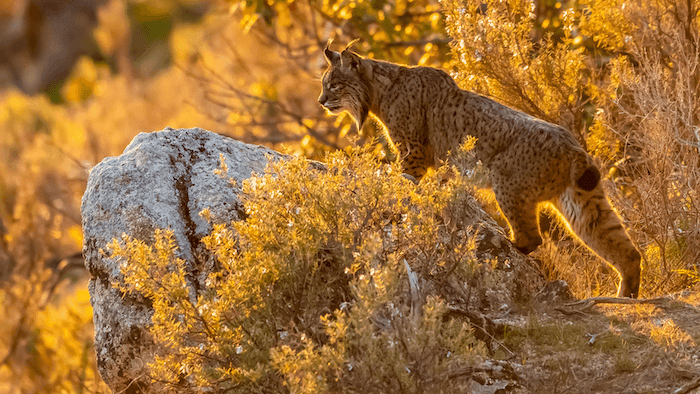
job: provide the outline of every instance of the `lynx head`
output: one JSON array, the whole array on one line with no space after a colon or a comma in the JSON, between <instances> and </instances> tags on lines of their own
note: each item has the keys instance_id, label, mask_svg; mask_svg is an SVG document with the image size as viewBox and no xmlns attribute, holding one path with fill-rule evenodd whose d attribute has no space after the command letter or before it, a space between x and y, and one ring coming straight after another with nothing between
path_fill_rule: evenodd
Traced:
<instances>
[{"instance_id":1,"label":"lynx head","mask_svg":"<svg viewBox=\"0 0 700 394\"><path fill-rule=\"evenodd\" d=\"M372 66L370 62L359 55L349 50L351 43L340 53L328 49L332 41L330 39L323 53L328 63L328 67L322 78L322 92L318 99L321 105L330 113L337 114L346 111L353 117L359 130L364 123L368 115L372 98Z\"/></svg>"}]
</instances>

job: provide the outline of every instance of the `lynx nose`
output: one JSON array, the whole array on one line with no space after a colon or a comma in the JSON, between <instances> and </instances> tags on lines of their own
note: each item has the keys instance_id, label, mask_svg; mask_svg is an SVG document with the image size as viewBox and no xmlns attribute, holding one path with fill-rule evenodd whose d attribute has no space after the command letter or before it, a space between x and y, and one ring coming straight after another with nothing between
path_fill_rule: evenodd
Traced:
<instances>
[{"instance_id":1,"label":"lynx nose","mask_svg":"<svg viewBox=\"0 0 700 394\"><path fill-rule=\"evenodd\" d=\"M322 92L318 99L318 101L320 104L325 106L325 102L327 101L327 94L326 96L325 92Z\"/></svg>"}]
</instances>

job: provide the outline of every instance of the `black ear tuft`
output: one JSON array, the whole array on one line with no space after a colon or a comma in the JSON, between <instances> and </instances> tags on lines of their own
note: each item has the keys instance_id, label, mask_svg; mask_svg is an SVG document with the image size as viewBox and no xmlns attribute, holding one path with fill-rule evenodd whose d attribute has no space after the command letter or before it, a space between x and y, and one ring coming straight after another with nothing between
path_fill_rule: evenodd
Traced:
<instances>
[{"instance_id":1,"label":"black ear tuft","mask_svg":"<svg viewBox=\"0 0 700 394\"><path fill-rule=\"evenodd\" d=\"M361 39L357 38L353 40L349 43L348 43L344 49L344 51L349 49L351 49L349 48Z\"/></svg>"},{"instance_id":2,"label":"black ear tuft","mask_svg":"<svg viewBox=\"0 0 700 394\"><path fill-rule=\"evenodd\" d=\"M338 63L340 59L340 53L330 50L330 45L333 41L333 39L329 38L327 42L327 44L324 50L324 56L329 64L334 65Z\"/></svg>"}]
</instances>

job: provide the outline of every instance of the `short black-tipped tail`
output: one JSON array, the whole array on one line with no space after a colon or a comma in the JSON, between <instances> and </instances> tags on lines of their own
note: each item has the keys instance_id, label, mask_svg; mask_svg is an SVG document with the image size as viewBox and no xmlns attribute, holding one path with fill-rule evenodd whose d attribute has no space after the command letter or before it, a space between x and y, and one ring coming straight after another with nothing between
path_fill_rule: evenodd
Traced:
<instances>
[{"instance_id":1,"label":"short black-tipped tail","mask_svg":"<svg viewBox=\"0 0 700 394\"><path fill-rule=\"evenodd\" d=\"M597 187L601 178L601 174L597 167L593 164L591 159L584 151L573 160L571 171L571 177L575 187L579 188L585 191L591 191Z\"/></svg>"},{"instance_id":2,"label":"short black-tipped tail","mask_svg":"<svg viewBox=\"0 0 700 394\"><path fill-rule=\"evenodd\" d=\"M576 181L577 186L582 189L586 191L590 191L594 189L598 184L600 180L601 176L599 170L595 166L591 166L586 168L583 173Z\"/></svg>"}]
</instances>

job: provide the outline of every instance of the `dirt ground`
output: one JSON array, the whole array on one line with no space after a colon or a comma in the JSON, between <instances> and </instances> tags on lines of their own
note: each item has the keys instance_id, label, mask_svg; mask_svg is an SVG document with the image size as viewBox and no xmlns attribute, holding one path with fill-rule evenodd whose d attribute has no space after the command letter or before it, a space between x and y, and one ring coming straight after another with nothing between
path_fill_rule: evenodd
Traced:
<instances>
[{"instance_id":1,"label":"dirt ground","mask_svg":"<svg viewBox=\"0 0 700 394\"><path fill-rule=\"evenodd\" d=\"M601 299L602 303L547 302L530 311L503 318L507 328L493 355L517 377L517 384L501 388L483 381L483 388L490 387L495 389L480 391L497 393L518 392L543 393L620 393L631 394L654 393L700 393L700 349L697 345L700 341L700 292L687 291L654 300L635 300L633 304L619 304L617 299Z\"/></svg>"}]
</instances>

